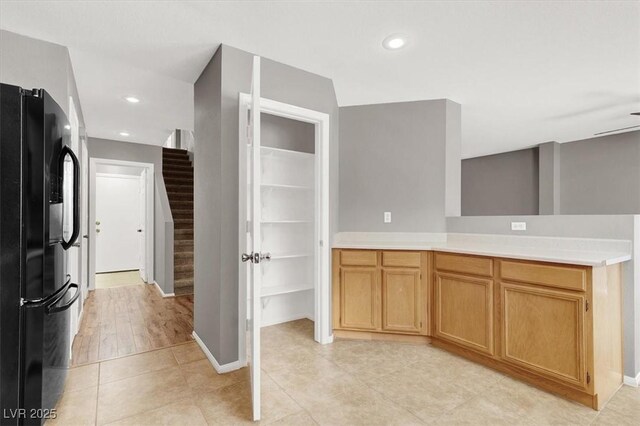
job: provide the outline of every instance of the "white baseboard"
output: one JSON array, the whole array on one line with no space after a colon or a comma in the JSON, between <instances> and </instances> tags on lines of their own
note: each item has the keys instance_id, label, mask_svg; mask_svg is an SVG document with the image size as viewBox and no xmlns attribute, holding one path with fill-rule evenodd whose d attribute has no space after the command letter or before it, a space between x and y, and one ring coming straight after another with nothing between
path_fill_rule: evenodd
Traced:
<instances>
[{"instance_id":1,"label":"white baseboard","mask_svg":"<svg viewBox=\"0 0 640 426\"><path fill-rule=\"evenodd\" d=\"M630 376L624 376L624 384L629 386L636 387L640 387L640 373L638 373L638 374L635 378Z\"/></svg>"},{"instance_id":2,"label":"white baseboard","mask_svg":"<svg viewBox=\"0 0 640 426\"><path fill-rule=\"evenodd\" d=\"M195 340L210 362L218 373L221 374L227 373L244 367L240 361L236 361L226 364L220 365L213 355L208 349L203 342L199 337L195 331L193 331L192 335Z\"/></svg>"},{"instance_id":3,"label":"white baseboard","mask_svg":"<svg viewBox=\"0 0 640 426\"><path fill-rule=\"evenodd\" d=\"M160 294L163 298L174 297L175 297L175 293L164 293L164 292L161 287L160 287L156 281L153 281L153 283Z\"/></svg>"}]
</instances>

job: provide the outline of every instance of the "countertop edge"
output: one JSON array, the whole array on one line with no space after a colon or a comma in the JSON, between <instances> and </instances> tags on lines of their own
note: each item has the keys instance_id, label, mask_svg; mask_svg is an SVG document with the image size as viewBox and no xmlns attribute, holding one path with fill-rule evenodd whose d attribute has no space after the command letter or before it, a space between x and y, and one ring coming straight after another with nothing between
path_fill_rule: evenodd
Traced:
<instances>
[{"instance_id":1,"label":"countertop edge","mask_svg":"<svg viewBox=\"0 0 640 426\"><path fill-rule=\"evenodd\" d=\"M414 250L437 251L443 252L496 257L523 260L557 263L595 267L602 266L609 266L628 261L632 259L631 254L623 253L609 253L593 251L574 251L563 256L544 255L538 254L518 253L518 248L511 252L507 250L474 248L452 247L446 247L445 243L438 242L434 243L402 244L393 243L389 244L381 243L358 243L350 244L342 242L333 245L332 248L337 249L396 250ZM591 259L581 256L592 257Z\"/></svg>"}]
</instances>

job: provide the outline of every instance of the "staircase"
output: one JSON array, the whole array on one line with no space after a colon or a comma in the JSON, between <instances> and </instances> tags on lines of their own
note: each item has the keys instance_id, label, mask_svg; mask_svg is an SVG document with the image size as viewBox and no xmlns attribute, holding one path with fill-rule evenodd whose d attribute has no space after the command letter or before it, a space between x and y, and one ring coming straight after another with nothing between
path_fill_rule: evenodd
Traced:
<instances>
[{"instance_id":1,"label":"staircase","mask_svg":"<svg viewBox=\"0 0 640 426\"><path fill-rule=\"evenodd\" d=\"M163 148L163 175L174 223L174 291L175 295L193 294L194 270L194 242L193 219L193 168L186 150Z\"/></svg>"}]
</instances>

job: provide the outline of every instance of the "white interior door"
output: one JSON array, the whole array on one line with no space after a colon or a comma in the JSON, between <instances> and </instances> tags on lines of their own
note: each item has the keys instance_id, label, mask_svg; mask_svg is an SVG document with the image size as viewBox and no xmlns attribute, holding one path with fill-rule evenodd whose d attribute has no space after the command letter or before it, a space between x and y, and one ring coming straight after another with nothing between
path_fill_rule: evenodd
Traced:
<instances>
[{"instance_id":1,"label":"white interior door","mask_svg":"<svg viewBox=\"0 0 640 426\"><path fill-rule=\"evenodd\" d=\"M139 206L139 213L138 217L139 221L137 230L138 236L139 258L139 273L141 278L144 282L148 282L146 266L146 203L147 197L146 193L147 179L147 170L143 169L139 182L139 194L138 198Z\"/></svg>"},{"instance_id":2,"label":"white interior door","mask_svg":"<svg viewBox=\"0 0 640 426\"><path fill-rule=\"evenodd\" d=\"M249 324L247 336L248 362L250 370L253 414L253 421L260 420L261 406L261 371L260 340L261 318L261 281L262 275L260 262L261 244L261 163L260 122L260 57L254 56L253 63L251 101L251 108L249 118L250 145L247 150L248 160L248 214L251 225L248 230L247 246L245 254L252 257L247 263L247 293L248 297L247 304L248 308ZM242 260L246 261L246 257Z\"/></svg>"},{"instance_id":3,"label":"white interior door","mask_svg":"<svg viewBox=\"0 0 640 426\"><path fill-rule=\"evenodd\" d=\"M96 273L132 270L137 270L139 266L139 239L137 230L140 222L140 214L139 187L140 175L96 174L96 213L95 217L96 237Z\"/></svg>"}]
</instances>

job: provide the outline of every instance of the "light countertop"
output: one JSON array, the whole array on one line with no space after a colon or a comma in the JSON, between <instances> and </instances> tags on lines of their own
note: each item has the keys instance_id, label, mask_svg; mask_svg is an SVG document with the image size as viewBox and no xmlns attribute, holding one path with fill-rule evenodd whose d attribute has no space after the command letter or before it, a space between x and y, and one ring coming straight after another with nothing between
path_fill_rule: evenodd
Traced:
<instances>
[{"instance_id":1,"label":"light countertop","mask_svg":"<svg viewBox=\"0 0 640 426\"><path fill-rule=\"evenodd\" d=\"M578 239L570 238L536 237L525 237L505 235L439 234L359 233L340 233L334 239L333 248L404 250L427 250L537 261L590 266L602 266L615 264L631 260L631 242L624 240Z\"/></svg>"}]
</instances>

